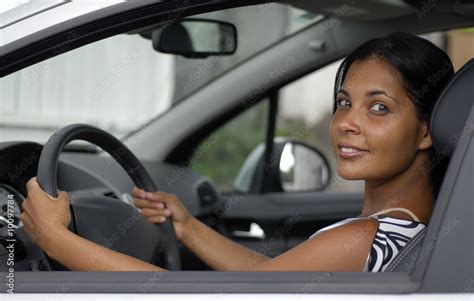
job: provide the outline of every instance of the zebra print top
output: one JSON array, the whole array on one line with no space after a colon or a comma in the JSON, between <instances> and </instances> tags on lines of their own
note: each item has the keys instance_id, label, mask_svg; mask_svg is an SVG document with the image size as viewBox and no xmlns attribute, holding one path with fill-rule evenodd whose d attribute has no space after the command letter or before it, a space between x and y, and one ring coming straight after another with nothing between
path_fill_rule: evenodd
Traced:
<instances>
[{"instance_id":1,"label":"zebra print top","mask_svg":"<svg viewBox=\"0 0 474 301\"><path fill-rule=\"evenodd\" d=\"M378 228L370 251L367 257L363 272L383 272L390 263L406 244L412 238L423 229L426 225L419 222L391 217L384 215L376 215L362 218L371 218L378 220ZM341 225L361 218L348 218L328 226L319 230L309 237L310 239L322 232Z\"/></svg>"}]
</instances>

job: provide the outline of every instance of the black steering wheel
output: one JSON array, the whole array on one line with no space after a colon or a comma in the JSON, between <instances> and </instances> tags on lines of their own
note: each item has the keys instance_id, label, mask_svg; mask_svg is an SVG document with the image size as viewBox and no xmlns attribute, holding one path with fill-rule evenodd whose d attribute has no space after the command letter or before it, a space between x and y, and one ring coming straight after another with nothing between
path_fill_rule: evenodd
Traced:
<instances>
[{"instance_id":1,"label":"black steering wheel","mask_svg":"<svg viewBox=\"0 0 474 301\"><path fill-rule=\"evenodd\" d=\"M108 239L105 233L111 233L110 229L118 229L111 224L114 219L117 225L120 217L124 225L133 216L132 225L128 227L124 233L116 231L119 238L105 246L118 251L131 250L129 255L145 260L153 264L159 262L162 267L169 270L180 270L180 257L179 248L173 226L169 217L164 223L157 225L152 224L139 214L137 208L111 197L99 196L84 196L71 202L72 222L69 228L79 235L102 244ZM61 152L66 144L73 140L83 140L98 146L111 155L123 168L131 178L136 186L147 191L157 191L157 187L144 167L134 154L120 141L110 134L98 128L84 124L73 124L57 130L49 139L44 146L39 161L37 179L43 190L55 198L58 194L57 181L58 160ZM99 202L102 203L102 212L94 212ZM93 220L96 215L94 222L86 221L89 217ZM98 230L97 227L104 227ZM133 256L140 253L140 256Z\"/></svg>"}]
</instances>

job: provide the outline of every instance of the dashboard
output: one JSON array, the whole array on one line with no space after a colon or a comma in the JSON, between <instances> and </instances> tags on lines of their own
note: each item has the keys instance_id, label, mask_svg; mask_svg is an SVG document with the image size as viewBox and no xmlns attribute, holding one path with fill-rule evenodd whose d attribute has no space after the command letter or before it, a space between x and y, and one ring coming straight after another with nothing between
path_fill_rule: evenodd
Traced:
<instances>
[{"instance_id":1,"label":"dashboard","mask_svg":"<svg viewBox=\"0 0 474 301\"><path fill-rule=\"evenodd\" d=\"M111 197L128 203L132 201L130 194L134 184L128 175L114 159L104 152L75 152L62 152L58 166L58 189L69 192L73 201L84 195L95 195ZM219 203L220 198L217 190L211 180L186 167L164 163L141 161L155 182L159 190L178 195L191 214L198 216L212 212ZM4 217L8 196L12 194L15 201L15 214L19 215L22 202L26 195L26 182L37 174L37 167L42 147L39 143L28 142L9 142L0 144L0 215Z\"/></svg>"},{"instance_id":2,"label":"dashboard","mask_svg":"<svg viewBox=\"0 0 474 301\"><path fill-rule=\"evenodd\" d=\"M22 226L22 223L19 217L21 213L21 205L25 197L17 191L12 187L8 185L4 184L0 184L0 232L4 228L10 223L17 227Z\"/></svg>"}]
</instances>

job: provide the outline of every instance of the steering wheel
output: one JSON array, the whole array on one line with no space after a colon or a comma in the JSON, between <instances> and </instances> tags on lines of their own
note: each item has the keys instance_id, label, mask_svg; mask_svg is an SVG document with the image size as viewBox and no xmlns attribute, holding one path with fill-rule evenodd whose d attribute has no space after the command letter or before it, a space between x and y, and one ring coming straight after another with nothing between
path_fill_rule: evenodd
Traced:
<instances>
[{"instance_id":1,"label":"steering wheel","mask_svg":"<svg viewBox=\"0 0 474 301\"><path fill-rule=\"evenodd\" d=\"M114 198L103 196L83 196L71 202L72 218L70 228L73 232L88 239L101 243L107 240L106 233L110 234L112 230L118 228L111 225L112 220L123 221L129 220L133 216L133 224L126 229L128 233L116 232L121 235L113 243L105 246L118 251L124 251L124 247L131 250L128 255L135 256L154 264L159 261L163 268L170 270L180 270L180 257L179 248L173 226L169 218L163 223L156 225L150 223L138 212L137 208ZM84 140L98 146L111 155L121 166L131 178L136 186L147 191L157 191L157 187L144 167L134 154L120 141L110 134L98 128L84 124L73 124L57 130L49 139L44 146L39 159L37 178L39 184L45 192L54 197L58 197L57 180L58 161L61 152L66 144L73 140ZM84 222L89 217L96 220L92 223L88 220ZM95 212L100 209L98 202L102 205L102 212ZM55 262L48 258L49 263Z\"/></svg>"}]
</instances>

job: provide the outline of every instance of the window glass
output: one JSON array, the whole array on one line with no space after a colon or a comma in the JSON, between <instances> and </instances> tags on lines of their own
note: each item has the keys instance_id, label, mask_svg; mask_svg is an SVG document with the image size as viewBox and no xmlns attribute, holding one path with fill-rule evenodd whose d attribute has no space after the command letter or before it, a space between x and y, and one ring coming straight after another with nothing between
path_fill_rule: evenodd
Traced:
<instances>
[{"instance_id":1,"label":"window glass","mask_svg":"<svg viewBox=\"0 0 474 301\"><path fill-rule=\"evenodd\" d=\"M255 148L265 142L267 128L268 104L268 100L263 100L258 104L246 110L215 131L204 141L200 145L194 153L189 163L192 168L197 171L213 180L222 192L229 192L234 190L233 184L239 172L245 161Z\"/></svg>"},{"instance_id":2,"label":"window glass","mask_svg":"<svg viewBox=\"0 0 474 301\"><path fill-rule=\"evenodd\" d=\"M212 56L202 59L192 59L177 55L159 53L153 49L151 41L139 34L122 34L87 45L36 64L0 79L0 142L20 139L44 143L55 129L74 123L85 123L97 126L111 133L119 138L123 138L168 110L194 92L237 65L292 34L322 19L322 15L315 15L285 4L265 3L257 5L234 8L199 15L191 17L231 22L237 28L238 38L237 51L232 55ZM74 40L78 34L72 31L62 46L56 49L60 52L66 50L70 40Z\"/></svg>"}]
</instances>

